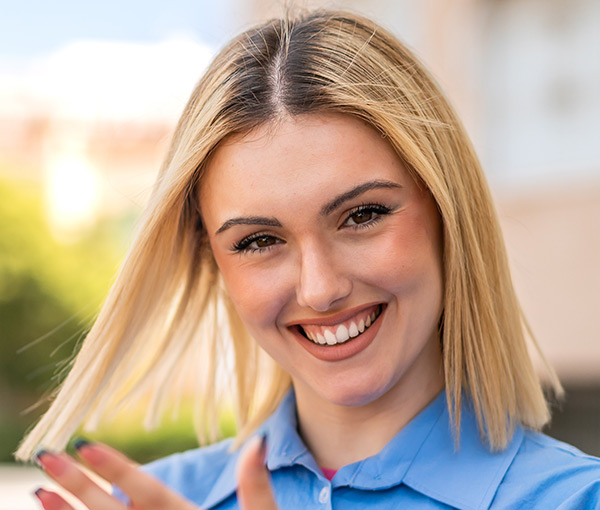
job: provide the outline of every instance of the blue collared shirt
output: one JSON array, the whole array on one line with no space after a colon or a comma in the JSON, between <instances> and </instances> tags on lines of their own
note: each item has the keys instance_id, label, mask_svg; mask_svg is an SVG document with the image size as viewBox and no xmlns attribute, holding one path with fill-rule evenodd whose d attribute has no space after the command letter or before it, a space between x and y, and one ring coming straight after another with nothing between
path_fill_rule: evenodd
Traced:
<instances>
[{"instance_id":1,"label":"blue collared shirt","mask_svg":"<svg viewBox=\"0 0 600 510\"><path fill-rule=\"evenodd\" d=\"M340 469L331 482L326 479L297 432L295 394L291 391L261 428L267 435L266 463L271 475L275 496L281 510L376 509L438 509L481 510L543 509L576 510L600 509L600 459L585 455L575 448L542 434L518 428L507 448L501 452L491 453L480 439L475 416L467 402L461 409L460 448L456 451L447 408L443 392L396 435L378 454ZM231 439L215 445L174 455L143 467L169 486L206 510L237 509L235 468L239 452L229 452Z\"/></svg>"}]
</instances>

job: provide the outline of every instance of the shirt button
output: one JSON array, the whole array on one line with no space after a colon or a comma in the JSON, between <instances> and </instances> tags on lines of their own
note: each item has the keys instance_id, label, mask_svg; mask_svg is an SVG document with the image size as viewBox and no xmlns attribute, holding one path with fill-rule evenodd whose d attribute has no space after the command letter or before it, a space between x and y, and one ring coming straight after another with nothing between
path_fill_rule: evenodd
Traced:
<instances>
[{"instance_id":1,"label":"shirt button","mask_svg":"<svg viewBox=\"0 0 600 510\"><path fill-rule=\"evenodd\" d=\"M319 502L322 504L324 504L328 502L329 494L329 488L327 487L323 487L319 494Z\"/></svg>"}]
</instances>

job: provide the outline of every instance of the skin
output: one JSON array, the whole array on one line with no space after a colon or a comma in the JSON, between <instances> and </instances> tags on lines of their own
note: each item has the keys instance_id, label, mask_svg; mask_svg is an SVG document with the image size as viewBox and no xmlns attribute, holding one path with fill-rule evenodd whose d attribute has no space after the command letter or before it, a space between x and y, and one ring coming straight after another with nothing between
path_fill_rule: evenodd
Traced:
<instances>
[{"instance_id":1,"label":"skin","mask_svg":"<svg viewBox=\"0 0 600 510\"><path fill-rule=\"evenodd\" d=\"M199 510L196 506L170 490L153 478L137 469L137 465L118 451L99 443L90 443L78 449L78 454L84 466L111 484L117 484L131 500L133 508L137 510ZM48 476L90 510L127 510L126 506L114 498L89 477L82 469L82 464L64 453L44 452L38 455L38 463ZM270 486L269 476L264 465L264 451L260 439L254 438L241 454L238 466L238 496L241 508L248 510L277 510ZM74 507L55 491L40 489L35 493L44 510L73 510Z\"/></svg>"},{"instance_id":2,"label":"skin","mask_svg":"<svg viewBox=\"0 0 600 510\"><path fill-rule=\"evenodd\" d=\"M418 186L390 145L378 132L359 120L345 115L309 115L285 119L245 136L227 141L216 150L203 177L200 195L201 210L213 252L231 298L243 322L261 347L291 375L297 398L300 433L320 466L336 469L379 452L399 430L437 395L444 385L438 328L442 307L443 286L441 225L434 200L426 190ZM316 351L298 331L298 326L338 317L378 304L385 310L377 320L377 334L366 347L341 359L319 359L328 346ZM373 188L345 200L343 194L367 183Z\"/></svg>"}]
</instances>

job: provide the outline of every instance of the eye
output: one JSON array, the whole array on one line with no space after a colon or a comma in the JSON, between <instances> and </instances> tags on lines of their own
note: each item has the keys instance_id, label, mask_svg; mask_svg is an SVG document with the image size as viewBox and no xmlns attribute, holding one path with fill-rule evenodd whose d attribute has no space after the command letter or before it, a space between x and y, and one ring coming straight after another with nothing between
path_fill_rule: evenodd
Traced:
<instances>
[{"instance_id":1,"label":"eye","mask_svg":"<svg viewBox=\"0 0 600 510\"><path fill-rule=\"evenodd\" d=\"M354 213L348 218L355 224L362 224L367 222L374 218L376 213L371 210L362 210Z\"/></svg>"},{"instance_id":2,"label":"eye","mask_svg":"<svg viewBox=\"0 0 600 510\"><path fill-rule=\"evenodd\" d=\"M240 253L250 253L266 251L275 245L283 242L280 239L271 235L258 233L259 234L253 234L234 244L232 248L232 251Z\"/></svg>"},{"instance_id":3,"label":"eye","mask_svg":"<svg viewBox=\"0 0 600 510\"><path fill-rule=\"evenodd\" d=\"M344 223L345 226L356 228L365 227L374 223L379 220L382 216L390 213L391 209L380 204L364 204L350 211Z\"/></svg>"}]
</instances>

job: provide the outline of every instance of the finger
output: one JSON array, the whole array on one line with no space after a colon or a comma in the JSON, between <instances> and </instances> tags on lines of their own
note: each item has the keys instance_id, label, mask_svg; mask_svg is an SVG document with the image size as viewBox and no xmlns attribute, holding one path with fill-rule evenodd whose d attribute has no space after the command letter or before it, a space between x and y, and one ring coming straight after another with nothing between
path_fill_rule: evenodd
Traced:
<instances>
[{"instance_id":1,"label":"finger","mask_svg":"<svg viewBox=\"0 0 600 510\"><path fill-rule=\"evenodd\" d=\"M81 501L91 510L126 510L126 507L117 500L102 489L86 475L73 459L65 454L60 454L44 451L37 454L39 464L52 479Z\"/></svg>"},{"instance_id":2,"label":"finger","mask_svg":"<svg viewBox=\"0 0 600 510\"><path fill-rule=\"evenodd\" d=\"M266 449L266 440L264 436L253 438L243 451L238 462L237 477L238 475L238 499L243 510L276 510L277 506L273 494L270 481L270 476L264 464Z\"/></svg>"},{"instance_id":3,"label":"finger","mask_svg":"<svg viewBox=\"0 0 600 510\"><path fill-rule=\"evenodd\" d=\"M162 508L193 509L193 505L170 490L153 477L139 470L137 464L132 461L120 452L102 443L80 441L75 445L79 455L91 469L109 482L117 486L127 495L134 506L146 510Z\"/></svg>"},{"instance_id":4,"label":"finger","mask_svg":"<svg viewBox=\"0 0 600 510\"><path fill-rule=\"evenodd\" d=\"M104 443L97 442L93 442L80 438L75 441L73 445L78 454L85 460L89 459L92 460L96 458L100 461L103 456L103 451L111 454L114 458L118 459L124 463L136 468L140 466L140 464L135 462L119 451Z\"/></svg>"},{"instance_id":5,"label":"finger","mask_svg":"<svg viewBox=\"0 0 600 510\"><path fill-rule=\"evenodd\" d=\"M73 510L73 507L69 504L59 495L57 493L40 488L35 491L34 494L38 499L45 510Z\"/></svg>"}]
</instances>

